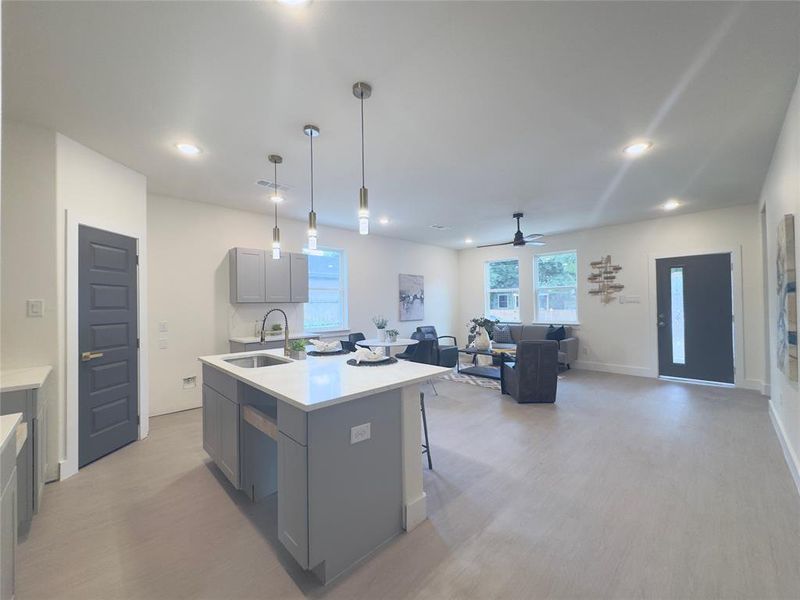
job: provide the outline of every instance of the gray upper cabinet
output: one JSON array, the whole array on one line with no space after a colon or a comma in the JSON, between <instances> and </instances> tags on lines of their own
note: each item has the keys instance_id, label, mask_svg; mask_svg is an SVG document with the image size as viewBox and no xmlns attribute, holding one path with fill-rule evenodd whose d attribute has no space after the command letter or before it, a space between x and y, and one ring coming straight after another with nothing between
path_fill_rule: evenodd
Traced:
<instances>
[{"instance_id":1,"label":"gray upper cabinet","mask_svg":"<svg viewBox=\"0 0 800 600\"><path fill-rule=\"evenodd\" d=\"M291 254L291 302L302 303L306 303L309 299L308 276L308 256L304 254Z\"/></svg>"},{"instance_id":2,"label":"gray upper cabinet","mask_svg":"<svg viewBox=\"0 0 800 600\"><path fill-rule=\"evenodd\" d=\"M295 255L283 252L280 259L272 259L271 255L267 255L265 261L266 302L279 303L287 303L292 301L291 296L291 272L292 260Z\"/></svg>"},{"instance_id":3,"label":"gray upper cabinet","mask_svg":"<svg viewBox=\"0 0 800 600\"><path fill-rule=\"evenodd\" d=\"M265 286L265 251L256 249L234 248L229 251L230 289L230 299L232 303L266 303Z\"/></svg>"},{"instance_id":4,"label":"gray upper cabinet","mask_svg":"<svg viewBox=\"0 0 800 600\"><path fill-rule=\"evenodd\" d=\"M229 252L230 290L230 303L308 303L308 257L304 254L283 252L280 259L272 259L270 251L241 248L231 248Z\"/></svg>"}]
</instances>

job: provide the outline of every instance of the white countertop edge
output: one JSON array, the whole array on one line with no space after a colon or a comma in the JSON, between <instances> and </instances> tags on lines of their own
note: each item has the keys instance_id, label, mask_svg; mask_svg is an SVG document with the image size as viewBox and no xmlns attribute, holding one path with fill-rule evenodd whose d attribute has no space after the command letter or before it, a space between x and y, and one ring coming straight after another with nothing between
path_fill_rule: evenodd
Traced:
<instances>
[{"instance_id":1,"label":"white countertop edge","mask_svg":"<svg viewBox=\"0 0 800 600\"><path fill-rule=\"evenodd\" d=\"M423 375L397 383L389 384L319 402L309 405L287 396L260 384L247 376L248 369L227 364L223 362L226 358L236 358L244 355L241 353L228 353L228 354L197 357L200 362L223 372L248 385L273 397L283 401L306 412L311 412L323 408L390 390L418 384L452 371L451 368L416 363L421 366L428 367L431 371ZM275 355L275 349L265 351L249 352L245 355L271 354ZM286 359L288 364L296 361L282 356ZM383 368L381 367L360 367L364 368ZM327 360L323 357L316 360ZM305 360L315 360L313 357ZM280 368L279 365L272 368Z\"/></svg>"},{"instance_id":2,"label":"white countertop edge","mask_svg":"<svg viewBox=\"0 0 800 600\"><path fill-rule=\"evenodd\" d=\"M0 453L4 450L9 441L13 439L16 444L16 429L18 425L22 420L22 413L12 413L0 416Z\"/></svg>"},{"instance_id":3,"label":"white countertop edge","mask_svg":"<svg viewBox=\"0 0 800 600\"><path fill-rule=\"evenodd\" d=\"M41 366L13 369L9 369L0 371L0 392L10 392L15 391L41 388L49 375L52 371L52 366L48 365Z\"/></svg>"}]
</instances>

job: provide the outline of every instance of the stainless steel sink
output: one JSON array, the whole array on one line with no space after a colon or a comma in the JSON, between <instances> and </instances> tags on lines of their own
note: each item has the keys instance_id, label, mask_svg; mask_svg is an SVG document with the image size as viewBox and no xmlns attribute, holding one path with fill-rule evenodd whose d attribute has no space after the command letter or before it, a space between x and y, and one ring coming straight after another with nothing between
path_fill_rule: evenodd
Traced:
<instances>
[{"instance_id":1,"label":"stainless steel sink","mask_svg":"<svg viewBox=\"0 0 800 600\"><path fill-rule=\"evenodd\" d=\"M285 364L289 361L275 356L259 354L261 355L254 355L224 359L222 359L226 362L235 366L246 368L258 368L284 364Z\"/></svg>"}]
</instances>

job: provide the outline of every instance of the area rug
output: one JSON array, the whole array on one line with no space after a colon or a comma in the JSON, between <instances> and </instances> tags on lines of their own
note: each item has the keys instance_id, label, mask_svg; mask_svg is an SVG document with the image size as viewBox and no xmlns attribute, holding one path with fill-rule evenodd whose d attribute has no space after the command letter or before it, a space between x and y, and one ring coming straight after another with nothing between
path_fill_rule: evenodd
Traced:
<instances>
[{"instance_id":1,"label":"area rug","mask_svg":"<svg viewBox=\"0 0 800 600\"><path fill-rule=\"evenodd\" d=\"M493 389L500 390L500 382L496 380L454 372L453 373L449 373L440 377L440 379L473 385L489 389Z\"/></svg>"}]
</instances>

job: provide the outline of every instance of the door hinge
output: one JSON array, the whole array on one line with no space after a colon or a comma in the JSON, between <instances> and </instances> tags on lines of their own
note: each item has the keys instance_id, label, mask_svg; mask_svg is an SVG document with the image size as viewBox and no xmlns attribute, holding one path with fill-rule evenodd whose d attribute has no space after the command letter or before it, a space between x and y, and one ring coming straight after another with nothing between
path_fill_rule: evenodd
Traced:
<instances>
[{"instance_id":1,"label":"door hinge","mask_svg":"<svg viewBox=\"0 0 800 600\"><path fill-rule=\"evenodd\" d=\"M137 425L141 424L140 423L140 415L137 414Z\"/></svg>"},{"instance_id":2,"label":"door hinge","mask_svg":"<svg viewBox=\"0 0 800 600\"><path fill-rule=\"evenodd\" d=\"M135 257L135 263L138 267L139 263L139 257L138 253Z\"/></svg>"},{"instance_id":3,"label":"door hinge","mask_svg":"<svg viewBox=\"0 0 800 600\"><path fill-rule=\"evenodd\" d=\"M136 348L139 349L140 347L140 338L137 338L136 341Z\"/></svg>"}]
</instances>

